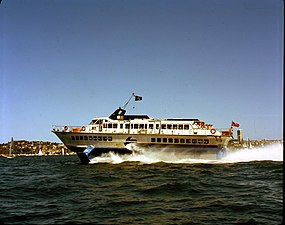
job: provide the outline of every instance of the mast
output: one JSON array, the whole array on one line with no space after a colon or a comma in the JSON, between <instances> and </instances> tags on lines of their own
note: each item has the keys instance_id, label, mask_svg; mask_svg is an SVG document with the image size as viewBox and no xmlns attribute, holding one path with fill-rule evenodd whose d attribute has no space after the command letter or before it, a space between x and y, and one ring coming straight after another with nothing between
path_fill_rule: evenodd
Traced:
<instances>
[{"instance_id":1,"label":"mast","mask_svg":"<svg viewBox=\"0 0 285 225\"><path fill-rule=\"evenodd\" d=\"M119 115L120 118L124 116L126 112L126 110L125 110L127 106L133 97L134 97L135 101L141 101L142 99L142 97L140 96L135 95L135 93L132 93L131 97L128 100L122 107L120 107L113 112L109 117L111 119L117 119Z\"/></svg>"},{"instance_id":2,"label":"mast","mask_svg":"<svg viewBox=\"0 0 285 225\"><path fill-rule=\"evenodd\" d=\"M135 94L133 92L131 96L129 99L122 107L121 107L124 111L126 107L129 103L133 96L134 98Z\"/></svg>"},{"instance_id":3,"label":"mast","mask_svg":"<svg viewBox=\"0 0 285 225\"><path fill-rule=\"evenodd\" d=\"M135 101L141 101L142 99L142 97L137 95L134 94L136 93L132 93L131 97L129 99L121 108L124 110L125 110L127 105L128 105L130 101L134 96Z\"/></svg>"},{"instance_id":4,"label":"mast","mask_svg":"<svg viewBox=\"0 0 285 225\"><path fill-rule=\"evenodd\" d=\"M9 150L9 156L13 155L12 154L13 146L13 136L11 139Z\"/></svg>"}]
</instances>

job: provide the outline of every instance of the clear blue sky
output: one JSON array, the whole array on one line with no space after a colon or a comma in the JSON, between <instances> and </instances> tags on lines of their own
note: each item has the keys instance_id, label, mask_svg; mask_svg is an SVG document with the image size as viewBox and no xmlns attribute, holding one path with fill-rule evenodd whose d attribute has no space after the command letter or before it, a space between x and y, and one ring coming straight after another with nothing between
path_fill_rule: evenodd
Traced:
<instances>
[{"instance_id":1,"label":"clear blue sky","mask_svg":"<svg viewBox=\"0 0 285 225\"><path fill-rule=\"evenodd\" d=\"M59 141L51 131L53 125L86 125L94 116L109 116L118 106L122 106L133 92L143 97L143 101L130 103L128 113L147 114L152 117L198 118L212 124L217 128L229 128L232 120L239 123L244 133L244 138L257 139L283 139L283 78L284 2L280 0L119 0L2 0L0 7L0 101L1 105L0 118L0 143L8 142L13 137L15 139Z\"/></svg>"}]
</instances>

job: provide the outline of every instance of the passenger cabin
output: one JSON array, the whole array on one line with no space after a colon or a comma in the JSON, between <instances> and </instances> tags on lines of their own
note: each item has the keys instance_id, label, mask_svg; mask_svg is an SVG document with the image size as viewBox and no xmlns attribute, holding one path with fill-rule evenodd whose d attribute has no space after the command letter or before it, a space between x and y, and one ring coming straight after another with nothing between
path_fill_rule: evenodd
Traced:
<instances>
[{"instance_id":1,"label":"passenger cabin","mask_svg":"<svg viewBox=\"0 0 285 225\"><path fill-rule=\"evenodd\" d=\"M175 118L171 119L153 119L146 115L120 115L120 118L115 118L119 116L117 115L108 117L98 118L92 120L89 125L89 132L93 133L98 132L106 133L139 134L153 134L176 135L197 135L195 134L204 135L212 135L211 130L213 125L204 123L198 119L179 119Z\"/></svg>"}]
</instances>

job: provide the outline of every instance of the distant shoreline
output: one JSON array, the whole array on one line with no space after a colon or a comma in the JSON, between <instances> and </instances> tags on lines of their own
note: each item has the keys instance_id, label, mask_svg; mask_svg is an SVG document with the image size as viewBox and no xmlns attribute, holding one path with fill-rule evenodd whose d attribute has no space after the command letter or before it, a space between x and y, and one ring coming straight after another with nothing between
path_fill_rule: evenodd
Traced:
<instances>
[{"instance_id":1,"label":"distant shoreline","mask_svg":"<svg viewBox=\"0 0 285 225\"><path fill-rule=\"evenodd\" d=\"M62 143L51 142L45 141L34 141L18 140L14 140L13 142L13 146L12 155L36 156L43 155L72 155L77 154L67 149L67 147ZM11 141L7 143L4 143L0 144L0 155L8 155Z\"/></svg>"}]
</instances>

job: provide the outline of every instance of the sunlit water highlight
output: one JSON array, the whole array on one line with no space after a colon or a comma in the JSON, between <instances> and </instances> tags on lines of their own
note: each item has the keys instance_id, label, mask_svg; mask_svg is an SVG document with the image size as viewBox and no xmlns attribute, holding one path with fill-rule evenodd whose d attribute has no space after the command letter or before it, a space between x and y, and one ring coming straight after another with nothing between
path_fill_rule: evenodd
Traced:
<instances>
[{"instance_id":1,"label":"sunlit water highlight","mask_svg":"<svg viewBox=\"0 0 285 225\"><path fill-rule=\"evenodd\" d=\"M108 163L117 164L125 162L139 162L148 164L161 162L168 163L184 163L188 164L197 163L237 163L241 162L262 161L283 161L283 144L279 143L278 144L274 144L256 148L246 148L232 151L228 153L225 157L220 160L194 159L189 156L180 154L176 152L167 152L163 150L159 151L147 151L142 149L130 155L118 155L111 152L98 157L93 158L90 163L92 164L99 163Z\"/></svg>"}]
</instances>

